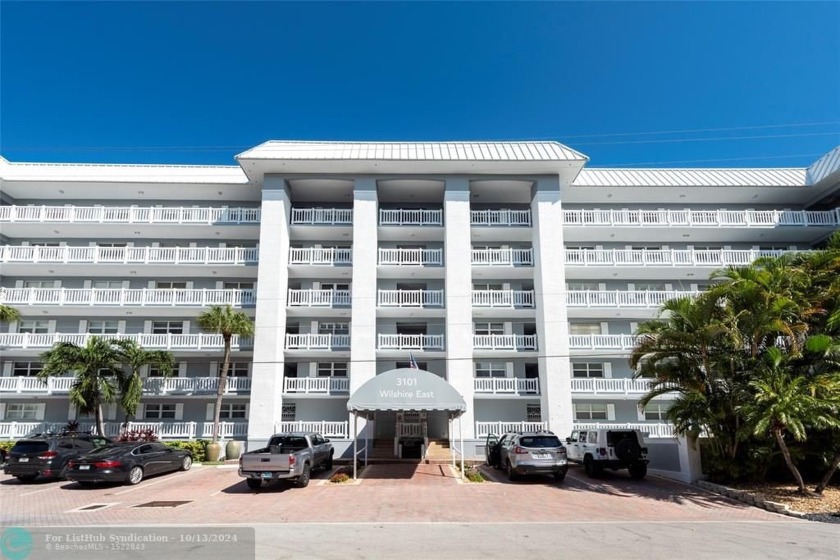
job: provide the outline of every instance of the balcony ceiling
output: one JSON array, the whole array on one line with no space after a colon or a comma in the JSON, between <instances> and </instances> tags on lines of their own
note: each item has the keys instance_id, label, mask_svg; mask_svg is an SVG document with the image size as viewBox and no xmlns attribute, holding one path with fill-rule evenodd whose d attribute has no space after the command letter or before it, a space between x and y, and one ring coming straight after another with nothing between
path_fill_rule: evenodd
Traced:
<instances>
[{"instance_id":1,"label":"balcony ceiling","mask_svg":"<svg viewBox=\"0 0 840 560\"><path fill-rule=\"evenodd\" d=\"M377 180L378 199L380 203L398 203L410 205L415 204L442 204L445 186L445 182L440 180L405 179Z\"/></svg>"},{"instance_id":2,"label":"balcony ceiling","mask_svg":"<svg viewBox=\"0 0 840 560\"><path fill-rule=\"evenodd\" d=\"M532 197L531 192L533 181L497 180L470 181L470 201L474 204L497 204L501 203L512 204L530 204Z\"/></svg>"},{"instance_id":3,"label":"balcony ceiling","mask_svg":"<svg viewBox=\"0 0 840 560\"><path fill-rule=\"evenodd\" d=\"M293 179L288 181L291 192L291 198L292 202L321 202L333 204L340 203L345 203L352 206L353 200L353 188L354 184L352 180L338 179L325 179L313 178L311 179Z\"/></svg>"}]
</instances>

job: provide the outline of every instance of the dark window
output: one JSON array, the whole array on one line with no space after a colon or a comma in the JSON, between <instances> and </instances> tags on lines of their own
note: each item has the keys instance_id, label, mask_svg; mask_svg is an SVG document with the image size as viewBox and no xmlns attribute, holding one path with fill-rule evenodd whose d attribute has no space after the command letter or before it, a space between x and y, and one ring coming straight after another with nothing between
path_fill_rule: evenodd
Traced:
<instances>
[{"instance_id":1,"label":"dark window","mask_svg":"<svg viewBox=\"0 0 840 560\"><path fill-rule=\"evenodd\" d=\"M18 441L13 447L11 451L13 453L20 453L24 454L35 453L40 453L49 449L49 445L47 442L25 441Z\"/></svg>"},{"instance_id":2,"label":"dark window","mask_svg":"<svg viewBox=\"0 0 840 560\"><path fill-rule=\"evenodd\" d=\"M554 436L541 436L524 436L520 438L520 444L524 447L538 447L542 448L551 447L559 447L562 445L558 437Z\"/></svg>"}]
</instances>

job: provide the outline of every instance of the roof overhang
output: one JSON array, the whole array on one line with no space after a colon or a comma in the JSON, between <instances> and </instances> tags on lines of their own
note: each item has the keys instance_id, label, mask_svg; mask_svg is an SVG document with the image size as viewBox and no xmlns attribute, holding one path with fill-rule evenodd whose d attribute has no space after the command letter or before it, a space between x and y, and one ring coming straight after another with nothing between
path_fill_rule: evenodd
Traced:
<instances>
[{"instance_id":1,"label":"roof overhang","mask_svg":"<svg viewBox=\"0 0 840 560\"><path fill-rule=\"evenodd\" d=\"M349 397L347 410L361 416L368 416L377 411L446 411L452 417L458 417L466 411L466 404L463 397L443 378L428 371L410 368L399 368L382 373L367 381Z\"/></svg>"}]
</instances>

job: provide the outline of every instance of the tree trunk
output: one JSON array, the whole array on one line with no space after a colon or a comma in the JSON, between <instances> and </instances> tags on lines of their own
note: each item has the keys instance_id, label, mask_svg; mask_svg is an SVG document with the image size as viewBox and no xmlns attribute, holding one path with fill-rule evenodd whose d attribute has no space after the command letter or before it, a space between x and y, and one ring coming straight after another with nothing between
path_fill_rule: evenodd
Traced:
<instances>
[{"instance_id":1,"label":"tree trunk","mask_svg":"<svg viewBox=\"0 0 840 560\"><path fill-rule=\"evenodd\" d=\"M840 466L840 452L836 452L829 468L825 475L815 489L816 494L822 494L825 489L828 485L832 478L834 474Z\"/></svg>"},{"instance_id":2,"label":"tree trunk","mask_svg":"<svg viewBox=\"0 0 840 560\"><path fill-rule=\"evenodd\" d=\"M775 437L782 453L786 464L788 468L793 475L797 483L799 492L805 494L807 491L804 482L800 473L793 462L788 448L785 443L783 434L781 428L773 428L773 434Z\"/></svg>"},{"instance_id":3,"label":"tree trunk","mask_svg":"<svg viewBox=\"0 0 840 560\"><path fill-rule=\"evenodd\" d=\"M220 412L223 396L225 391L230 359L231 347L231 335L224 334L224 351L222 368L219 377L214 412L213 434L212 443L217 443L219 438L220 424Z\"/></svg>"},{"instance_id":4,"label":"tree trunk","mask_svg":"<svg viewBox=\"0 0 840 560\"><path fill-rule=\"evenodd\" d=\"M97 434L104 437L105 434L101 402L97 397L95 407L95 420L96 424Z\"/></svg>"}]
</instances>

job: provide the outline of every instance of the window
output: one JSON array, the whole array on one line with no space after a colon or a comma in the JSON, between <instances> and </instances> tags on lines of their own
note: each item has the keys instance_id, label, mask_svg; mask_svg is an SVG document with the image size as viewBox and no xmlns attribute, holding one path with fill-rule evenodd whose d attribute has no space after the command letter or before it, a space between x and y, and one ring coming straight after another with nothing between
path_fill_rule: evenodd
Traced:
<instances>
[{"instance_id":1,"label":"window","mask_svg":"<svg viewBox=\"0 0 840 560\"><path fill-rule=\"evenodd\" d=\"M39 362L14 362L13 367L13 376L29 377L36 376L42 371L43 365Z\"/></svg>"},{"instance_id":2,"label":"window","mask_svg":"<svg viewBox=\"0 0 840 560\"><path fill-rule=\"evenodd\" d=\"M183 334L183 321L154 321L152 327L152 334Z\"/></svg>"},{"instance_id":3,"label":"window","mask_svg":"<svg viewBox=\"0 0 840 560\"><path fill-rule=\"evenodd\" d=\"M254 282L225 282L223 285L223 289L246 290L254 290Z\"/></svg>"},{"instance_id":4,"label":"window","mask_svg":"<svg viewBox=\"0 0 840 560\"><path fill-rule=\"evenodd\" d=\"M35 281L30 280L23 282L23 288L34 288L45 289L54 287L54 282L52 281L41 280Z\"/></svg>"},{"instance_id":5,"label":"window","mask_svg":"<svg viewBox=\"0 0 840 560\"><path fill-rule=\"evenodd\" d=\"M347 377L348 369L348 364L345 362L325 362L323 363L318 363L318 368L317 373L318 377Z\"/></svg>"},{"instance_id":6,"label":"window","mask_svg":"<svg viewBox=\"0 0 840 560\"><path fill-rule=\"evenodd\" d=\"M296 414L296 403L283 403L282 407L281 418L281 422L294 422Z\"/></svg>"},{"instance_id":7,"label":"window","mask_svg":"<svg viewBox=\"0 0 840 560\"><path fill-rule=\"evenodd\" d=\"M17 403L9 403L6 408L6 420L39 420L43 419L43 414L45 405L41 404Z\"/></svg>"},{"instance_id":8,"label":"window","mask_svg":"<svg viewBox=\"0 0 840 560\"><path fill-rule=\"evenodd\" d=\"M503 285L495 283L473 283L473 290L478 291L497 291L503 289Z\"/></svg>"},{"instance_id":9,"label":"window","mask_svg":"<svg viewBox=\"0 0 840 560\"><path fill-rule=\"evenodd\" d=\"M666 287L664 283L638 283L634 285L636 291L666 291Z\"/></svg>"},{"instance_id":10,"label":"window","mask_svg":"<svg viewBox=\"0 0 840 560\"><path fill-rule=\"evenodd\" d=\"M572 363L572 372L574 378L604 378L604 368L602 363L592 363L588 362L582 363Z\"/></svg>"},{"instance_id":11,"label":"window","mask_svg":"<svg viewBox=\"0 0 840 560\"><path fill-rule=\"evenodd\" d=\"M159 281L155 283L156 289L187 289L187 282L175 282L169 281L161 282Z\"/></svg>"},{"instance_id":12,"label":"window","mask_svg":"<svg viewBox=\"0 0 840 560\"><path fill-rule=\"evenodd\" d=\"M668 409L667 405L659 404L648 404L644 409L644 419L650 421L663 421L667 420L666 414Z\"/></svg>"},{"instance_id":13,"label":"window","mask_svg":"<svg viewBox=\"0 0 840 560\"><path fill-rule=\"evenodd\" d=\"M504 323L474 323L474 335L504 335Z\"/></svg>"},{"instance_id":14,"label":"window","mask_svg":"<svg viewBox=\"0 0 840 560\"><path fill-rule=\"evenodd\" d=\"M506 377L506 363L502 362L475 362L475 377L479 378L494 377Z\"/></svg>"},{"instance_id":15,"label":"window","mask_svg":"<svg viewBox=\"0 0 840 560\"><path fill-rule=\"evenodd\" d=\"M723 248L720 246L711 246L702 245L698 246L693 246L694 251L721 251Z\"/></svg>"},{"instance_id":16,"label":"window","mask_svg":"<svg viewBox=\"0 0 840 560\"><path fill-rule=\"evenodd\" d=\"M118 321L89 321L88 326L88 333L97 334L114 334L118 333Z\"/></svg>"},{"instance_id":17,"label":"window","mask_svg":"<svg viewBox=\"0 0 840 560\"><path fill-rule=\"evenodd\" d=\"M601 325L600 323L571 323L569 326L570 330L570 334L575 335L587 335L592 334L597 335L602 334Z\"/></svg>"},{"instance_id":18,"label":"window","mask_svg":"<svg viewBox=\"0 0 840 560\"><path fill-rule=\"evenodd\" d=\"M163 377L164 375L161 369L157 366L150 365L148 369L148 377Z\"/></svg>"},{"instance_id":19,"label":"window","mask_svg":"<svg viewBox=\"0 0 840 560\"><path fill-rule=\"evenodd\" d=\"M19 322L18 331L20 333L45 334L49 332L49 321L23 320Z\"/></svg>"},{"instance_id":20,"label":"window","mask_svg":"<svg viewBox=\"0 0 840 560\"><path fill-rule=\"evenodd\" d=\"M322 283L320 289L323 290L338 290L349 291L350 287L348 283Z\"/></svg>"},{"instance_id":21,"label":"window","mask_svg":"<svg viewBox=\"0 0 840 560\"><path fill-rule=\"evenodd\" d=\"M127 243L123 242L100 242L96 244L98 247L109 248L122 248L127 247Z\"/></svg>"},{"instance_id":22,"label":"window","mask_svg":"<svg viewBox=\"0 0 840 560\"><path fill-rule=\"evenodd\" d=\"M123 284L122 281L114 280L115 281L103 280L97 280L92 282L91 287L95 289L121 289Z\"/></svg>"},{"instance_id":23,"label":"window","mask_svg":"<svg viewBox=\"0 0 840 560\"><path fill-rule=\"evenodd\" d=\"M176 404L145 404L145 419L175 419L176 415Z\"/></svg>"},{"instance_id":24,"label":"window","mask_svg":"<svg viewBox=\"0 0 840 560\"><path fill-rule=\"evenodd\" d=\"M228 377L249 377L249 362L230 362L228 370ZM220 362L217 375L220 375L223 366Z\"/></svg>"},{"instance_id":25,"label":"window","mask_svg":"<svg viewBox=\"0 0 840 560\"><path fill-rule=\"evenodd\" d=\"M411 362L401 362L397 361L395 365L395 369L402 369L406 368L411 369ZM428 371L428 362L416 362L417 366L417 369Z\"/></svg>"},{"instance_id":26,"label":"window","mask_svg":"<svg viewBox=\"0 0 840 560\"><path fill-rule=\"evenodd\" d=\"M236 419L246 419L246 413L247 405L243 403L222 403L220 410L220 419L225 419L229 420Z\"/></svg>"},{"instance_id":27,"label":"window","mask_svg":"<svg viewBox=\"0 0 840 560\"><path fill-rule=\"evenodd\" d=\"M319 323L319 329L318 334L349 335L349 323Z\"/></svg>"},{"instance_id":28,"label":"window","mask_svg":"<svg viewBox=\"0 0 840 560\"><path fill-rule=\"evenodd\" d=\"M607 404L589 403L574 403L575 420L607 420Z\"/></svg>"},{"instance_id":29,"label":"window","mask_svg":"<svg viewBox=\"0 0 840 560\"><path fill-rule=\"evenodd\" d=\"M599 284L596 282L568 282L568 291L599 291Z\"/></svg>"},{"instance_id":30,"label":"window","mask_svg":"<svg viewBox=\"0 0 840 560\"><path fill-rule=\"evenodd\" d=\"M542 422L541 409L541 404L526 404L526 421L531 422Z\"/></svg>"}]
</instances>

